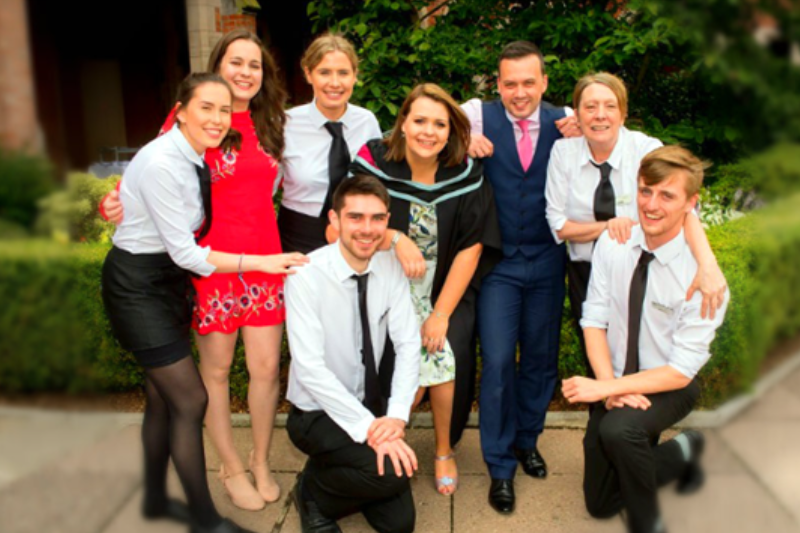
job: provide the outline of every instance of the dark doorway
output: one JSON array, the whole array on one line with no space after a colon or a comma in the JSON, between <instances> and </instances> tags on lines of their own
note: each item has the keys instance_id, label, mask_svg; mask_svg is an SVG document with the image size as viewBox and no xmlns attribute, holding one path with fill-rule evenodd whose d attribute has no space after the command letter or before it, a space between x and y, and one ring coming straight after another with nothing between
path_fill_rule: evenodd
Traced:
<instances>
[{"instance_id":1,"label":"dark doorway","mask_svg":"<svg viewBox=\"0 0 800 533\"><path fill-rule=\"evenodd\" d=\"M110 5L106 0L85 0L81 2L54 2L46 0L28 0L38 113L45 136L48 154L60 170L85 169L100 158L107 147L139 147L153 139L169 109L179 82L190 71L184 0L141 0Z\"/></svg>"}]
</instances>

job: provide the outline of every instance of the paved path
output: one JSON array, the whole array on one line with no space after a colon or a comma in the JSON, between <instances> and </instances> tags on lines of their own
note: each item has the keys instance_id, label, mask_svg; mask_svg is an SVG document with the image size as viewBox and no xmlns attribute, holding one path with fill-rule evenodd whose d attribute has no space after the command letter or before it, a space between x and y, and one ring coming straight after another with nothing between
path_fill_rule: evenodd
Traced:
<instances>
[{"instance_id":1,"label":"paved path","mask_svg":"<svg viewBox=\"0 0 800 533\"><path fill-rule=\"evenodd\" d=\"M124 417L101 415L67 415L25 410L4 410L0 416L0 533L55 532L62 533L183 533L184 529L165 522L143 522L138 512L142 494L140 427ZM697 495L683 498L666 487L661 495L666 523L672 532L697 533L795 533L800 531L800 372L796 370L725 427L705 431L708 441L706 461L707 484ZM550 477L542 482L517 473L517 511L510 517L499 516L485 503L489 480L481 460L478 430L468 429L459 450L460 488L453 497L438 496L433 487L433 435L431 429L411 429L409 439L420 458L420 473L412 482L418 513L417 532L489 533L502 531L591 533L624 532L620 520L595 521L584 510L581 494L582 472L581 429L548 429L541 438L540 449L550 465ZM207 443L210 487L221 513L258 532L295 533L300 531L297 513L286 497L305 458L291 445L284 429L277 429L271 459L284 495L261 512L244 512L233 507L216 478L219 463L213 448ZM371 532L361 516L352 516L339 522L345 532ZM247 457L249 428L234 429L239 455ZM169 479L174 495L182 492L173 472Z\"/></svg>"}]
</instances>

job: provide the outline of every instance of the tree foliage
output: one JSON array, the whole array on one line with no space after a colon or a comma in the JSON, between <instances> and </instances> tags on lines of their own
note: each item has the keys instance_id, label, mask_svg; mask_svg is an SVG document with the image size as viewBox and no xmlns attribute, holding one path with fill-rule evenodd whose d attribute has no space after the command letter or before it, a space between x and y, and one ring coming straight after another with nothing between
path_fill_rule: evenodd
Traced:
<instances>
[{"instance_id":1,"label":"tree foliage","mask_svg":"<svg viewBox=\"0 0 800 533\"><path fill-rule=\"evenodd\" d=\"M412 86L423 81L439 83L461 101L474 97L491 98L494 93L498 54L506 43L520 38L538 43L545 56L549 80L548 99L555 104L569 104L575 81L587 72L606 70L621 76L629 86L631 102L628 126L644 130L668 143L681 143L695 151L722 162L737 159L743 151L762 149L777 140L800 139L800 68L791 65L786 52L775 46L759 44L753 37L754 26L763 13L771 13L785 42L798 42L797 14L782 7L780 1L719 0L667 2L651 0L585 0L580 2L528 0L442 0L433 4L427 0L314 0L307 6L317 32L329 30L343 33L356 44L361 60L359 82L353 99L375 112L384 128L390 128L399 106ZM435 24L427 26L434 14Z\"/></svg>"}]
</instances>

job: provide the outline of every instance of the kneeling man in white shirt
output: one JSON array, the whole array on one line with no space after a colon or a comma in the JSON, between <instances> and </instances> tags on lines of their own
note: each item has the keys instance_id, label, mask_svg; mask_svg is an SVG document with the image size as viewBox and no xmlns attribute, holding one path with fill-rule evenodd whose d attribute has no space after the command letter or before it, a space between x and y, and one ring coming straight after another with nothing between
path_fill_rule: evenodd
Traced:
<instances>
[{"instance_id":1,"label":"kneeling man in white shirt","mask_svg":"<svg viewBox=\"0 0 800 533\"><path fill-rule=\"evenodd\" d=\"M584 441L585 468L584 493L587 508L592 517L607 518L624 511L629 532L638 533L665 532L658 505L657 488L676 480L679 494L696 491L705 479L700 464L704 437L691 429L664 443L658 445L660 433L689 415L701 392L694 377L710 357L709 347L723 319L730 295L712 318L701 317L701 295L696 292L688 302L685 296L698 267L683 235L684 219L695 206L703 177L703 163L685 149L671 145L653 151L642 160L639 174L638 197L639 222L627 243L621 245L604 234L598 239L592 261L592 272L581 321L589 360L596 378L574 377L564 381L562 389L568 401L590 403L590 418Z\"/></svg>"},{"instance_id":2,"label":"kneeling man in white shirt","mask_svg":"<svg viewBox=\"0 0 800 533\"><path fill-rule=\"evenodd\" d=\"M393 251L378 251L388 225L390 197L384 187L376 178L358 175L343 181L334 194L330 220L340 240L309 254L310 262L286 281L287 329L292 357L287 395L293 406L286 425L291 441L310 458L292 494L301 518L303 532L340 532L336 519L360 511L377 532L413 532L416 514L408 480L417 468L416 455L404 440L406 424L418 385L420 350L419 326L413 310L407 280ZM394 345L394 360L383 356L387 335Z\"/></svg>"}]
</instances>

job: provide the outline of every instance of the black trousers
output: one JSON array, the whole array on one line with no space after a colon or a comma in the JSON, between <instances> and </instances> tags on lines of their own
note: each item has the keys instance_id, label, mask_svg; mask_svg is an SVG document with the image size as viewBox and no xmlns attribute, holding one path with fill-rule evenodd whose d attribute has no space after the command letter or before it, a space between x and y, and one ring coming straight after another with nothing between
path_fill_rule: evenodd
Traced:
<instances>
[{"instance_id":1,"label":"black trousers","mask_svg":"<svg viewBox=\"0 0 800 533\"><path fill-rule=\"evenodd\" d=\"M572 316L575 321L576 330L586 365L587 369L587 376L594 377L593 369L589 363L585 343L582 327L580 325L580 321L582 317L582 306L586 299L591 272L591 262L568 260L566 269L568 278L568 294Z\"/></svg>"},{"instance_id":2,"label":"black trousers","mask_svg":"<svg viewBox=\"0 0 800 533\"><path fill-rule=\"evenodd\" d=\"M381 533L396 533L413 532L415 525L415 509L408 476L397 477L390 459L385 459L383 477L378 474L376 452L367 445L354 442L324 411L313 411L305 412L293 407L287 420L287 432L294 445L310 457L305 469L304 483L322 513L329 518L337 519L360 511L375 530Z\"/></svg>"},{"instance_id":3,"label":"black trousers","mask_svg":"<svg viewBox=\"0 0 800 533\"><path fill-rule=\"evenodd\" d=\"M584 441L585 470L584 477L584 495L588 512L595 518L608 518L617 514L624 508L627 512L630 532L649 533L660 516L657 495L657 488L678 478L685 470L686 464L679 446L671 441L658 445L660 433L689 415L699 396L700 388L694 380L684 389L647 396L652 404L648 410L642 410L626 407L607 411L602 403L593 405Z\"/></svg>"}]
</instances>

